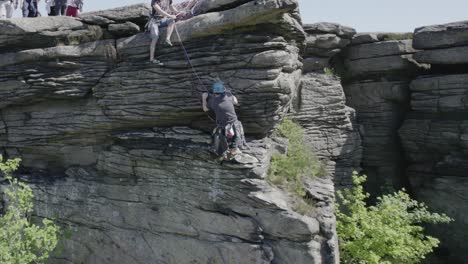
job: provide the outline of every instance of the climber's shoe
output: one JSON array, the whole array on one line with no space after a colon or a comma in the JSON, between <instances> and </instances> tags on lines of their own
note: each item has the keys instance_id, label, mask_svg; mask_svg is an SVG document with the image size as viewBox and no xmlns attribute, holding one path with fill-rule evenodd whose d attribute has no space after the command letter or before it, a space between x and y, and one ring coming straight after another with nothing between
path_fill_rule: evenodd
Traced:
<instances>
[{"instance_id":1,"label":"climber's shoe","mask_svg":"<svg viewBox=\"0 0 468 264\"><path fill-rule=\"evenodd\" d=\"M163 44L163 45L168 47L172 47L173 45L170 40L168 40L166 39Z\"/></svg>"},{"instance_id":2,"label":"climber's shoe","mask_svg":"<svg viewBox=\"0 0 468 264\"><path fill-rule=\"evenodd\" d=\"M154 64L160 66L165 66L163 65L165 64L160 61L156 59L153 60L149 62L152 64Z\"/></svg>"}]
</instances>

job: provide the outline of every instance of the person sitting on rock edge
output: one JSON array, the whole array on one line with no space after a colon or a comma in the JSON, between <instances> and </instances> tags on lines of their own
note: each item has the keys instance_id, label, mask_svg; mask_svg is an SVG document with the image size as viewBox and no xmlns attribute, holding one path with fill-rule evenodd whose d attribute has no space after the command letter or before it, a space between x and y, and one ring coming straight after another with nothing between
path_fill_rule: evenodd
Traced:
<instances>
[{"instance_id":1,"label":"person sitting on rock edge","mask_svg":"<svg viewBox=\"0 0 468 264\"><path fill-rule=\"evenodd\" d=\"M226 90L223 83L218 81L213 84L212 90L212 94L203 93L202 98L202 106L204 111L207 112L212 109L216 116L216 123L217 127L213 137L214 149L217 154L225 159L229 159L238 155L242 154L240 148L244 148L246 145L242 123L238 120L234 105L238 105L238 99ZM221 137L218 147L215 137L217 133Z\"/></svg>"},{"instance_id":2,"label":"person sitting on rock edge","mask_svg":"<svg viewBox=\"0 0 468 264\"><path fill-rule=\"evenodd\" d=\"M164 42L164 46L172 46L170 39L172 35L175 25L175 20L178 15L172 15L170 12L178 13L177 9L173 5L173 0L152 0L151 3L152 9L151 18L148 24L148 29L150 36L152 40L150 46L150 63L159 64L157 65L163 66L163 63L155 59L155 48L157 43L159 39L160 34L159 29L163 27L167 27L167 31L166 38Z\"/></svg>"}]
</instances>

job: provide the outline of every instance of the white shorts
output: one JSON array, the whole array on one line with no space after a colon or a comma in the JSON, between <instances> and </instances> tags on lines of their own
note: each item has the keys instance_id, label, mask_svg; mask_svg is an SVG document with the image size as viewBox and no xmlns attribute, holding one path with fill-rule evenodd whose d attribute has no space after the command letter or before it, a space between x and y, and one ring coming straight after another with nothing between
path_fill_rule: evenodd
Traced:
<instances>
[{"instance_id":1,"label":"white shorts","mask_svg":"<svg viewBox=\"0 0 468 264\"><path fill-rule=\"evenodd\" d=\"M167 27L169 24L174 23L174 19L164 19L160 21L158 21L154 18L152 18L149 23L148 28L149 33L152 40L158 40L159 38L160 33L159 30L160 28Z\"/></svg>"}]
</instances>

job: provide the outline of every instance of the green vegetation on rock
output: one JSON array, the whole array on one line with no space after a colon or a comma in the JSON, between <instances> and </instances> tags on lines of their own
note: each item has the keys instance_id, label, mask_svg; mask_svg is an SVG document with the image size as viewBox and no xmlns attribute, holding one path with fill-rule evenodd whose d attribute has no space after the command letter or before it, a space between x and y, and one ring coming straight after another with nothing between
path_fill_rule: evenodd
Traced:
<instances>
[{"instance_id":1,"label":"green vegetation on rock","mask_svg":"<svg viewBox=\"0 0 468 264\"><path fill-rule=\"evenodd\" d=\"M288 150L286 155L282 155L277 153L273 154L268 175L268 180L272 183L294 193L301 198L306 198L306 192L302 178L303 177L311 177L322 176L326 173L324 167L321 163L307 146L304 141L304 132L301 126L288 119L284 119L275 132L277 136L284 137L289 140Z\"/></svg>"},{"instance_id":2,"label":"green vegetation on rock","mask_svg":"<svg viewBox=\"0 0 468 264\"><path fill-rule=\"evenodd\" d=\"M12 178L12 174L19 166L21 160L17 159L4 161L0 155L0 169L9 186L4 187L5 198L7 206L0 218L0 263L5 264L16 264L43 263L48 259L50 254L55 248L58 242L57 236L58 232L58 228L50 219L43 219L42 226L34 225L29 217L33 209L33 193L30 187L16 179Z\"/></svg>"},{"instance_id":3,"label":"green vegetation on rock","mask_svg":"<svg viewBox=\"0 0 468 264\"><path fill-rule=\"evenodd\" d=\"M425 235L423 225L431 224L447 223L454 220L443 214L431 213L426 205L414 200L403 190L379 197L375 206L368 206L365 201L370 195L363 190L362 184L366 181L366 176L360 176L355 172L353 176L353 189L346 189L342 192L338 191L339 206L336 213L337 219L337 231L339 236L341 261L346 264L350 263L381 264L408 264L419 263L439 245L439 240L433 237Z\"/></svg>"},{"instance_id":4,"label":"green vegetation on rock","mask_svg":"<svg viewBox=\"0 0 468 264\"><path fill-rule=\"evenodd\" d=\"M334 68L330 68L326 67L323 70L323 71L325 75L335 77L340 77L337 74L336 70Z\"/></svg>"}]
</instances>

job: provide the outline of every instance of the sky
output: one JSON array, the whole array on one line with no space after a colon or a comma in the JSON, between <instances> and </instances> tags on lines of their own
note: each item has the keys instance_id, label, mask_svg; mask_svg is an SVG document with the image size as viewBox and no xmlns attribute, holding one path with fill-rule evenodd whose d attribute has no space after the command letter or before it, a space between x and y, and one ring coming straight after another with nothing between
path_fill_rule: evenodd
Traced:
<instances>
[{"instance_id":1,"label":"sky","mask_svg":"<svg viewBox=\"0 0 468 264\"><path fill-rule=\"evenodd\" d=\"M464 20L468 20L468 0L337 0L333 1L315 0L298 0L300 3L300 10L304 23L327 22L334 22L355 28L359 32L373 32L377 31L392 32L411 32L417 27L428 25L439 24ZM145 2L142 0L84 0L84 11L90 11L99 10ZM41 0L41 13L45 14L44 4L44 0ZM180 3L183 0L173 0ZM16 10L17 16L20 14Z\"/></svg>"}]
</instances>

